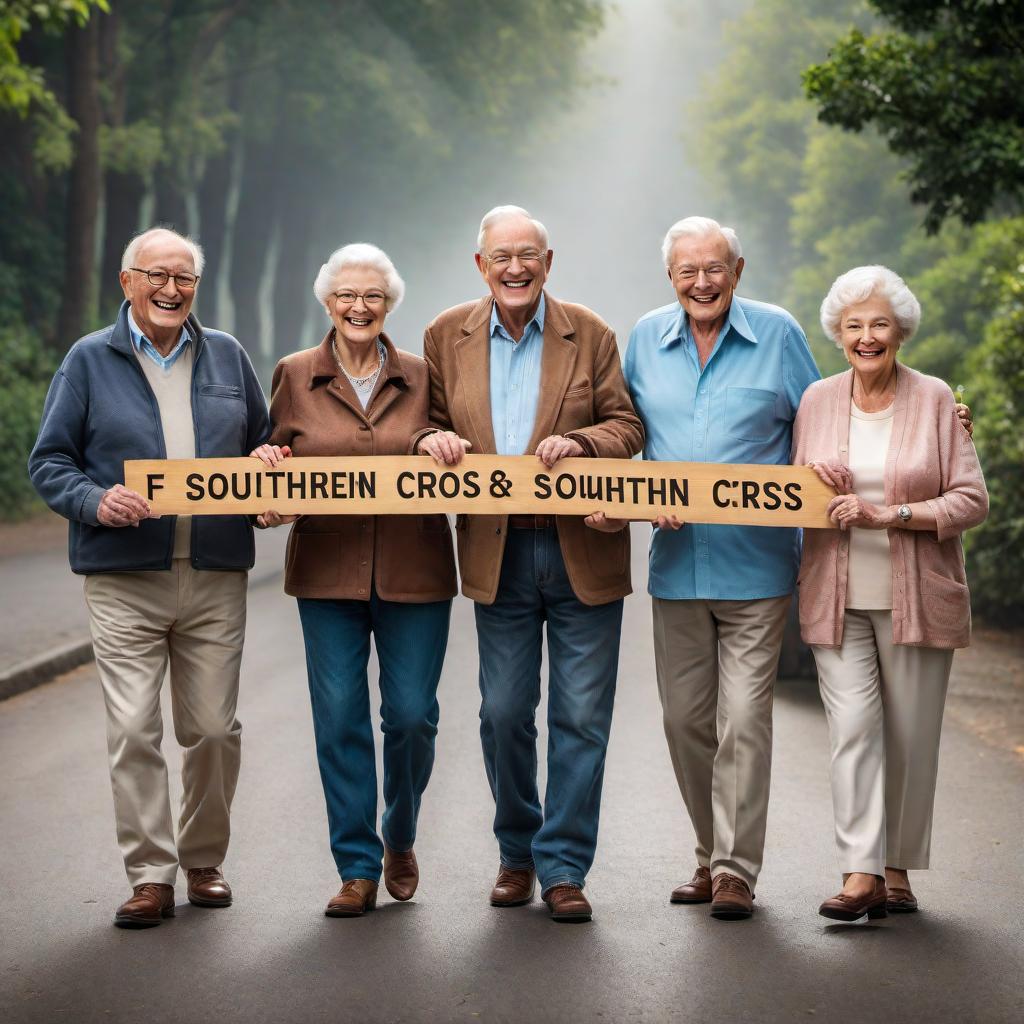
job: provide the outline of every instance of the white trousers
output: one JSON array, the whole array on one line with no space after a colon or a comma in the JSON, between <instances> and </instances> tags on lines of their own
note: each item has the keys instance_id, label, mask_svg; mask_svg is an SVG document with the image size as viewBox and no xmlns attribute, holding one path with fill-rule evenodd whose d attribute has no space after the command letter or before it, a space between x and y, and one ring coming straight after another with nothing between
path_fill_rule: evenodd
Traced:
<instances>
[{"instance_id":1,"label":"white trousers","mask_svg":"<svg viewBox=\"0 0 1024 1024\"><path fill-rule=\"evenodd\" d=\"M893 644L891 610L846 610L841 648L812 646L830 732L831 778L837 848L841 871L883 875L885 866L906 870L928 868L942 717L953 655L951 650Z\"/></svg>"},{"instance_id":2,"label":"white trousers","mask_svg":"<svg viewBox=\"0 0 1024 1024\"><path fill-rule=\"evenodd\" d=\"M653 599L654 639L657 678L663 710L664 727L676 778L696 834L698 864L709 867L713 876L725 871L741 877L754 890L763 859L771 769L773 691L790 595L746 601Z\"/></svg>"},{"instance_id":3,"label":"white trousers","mask_svg":"<svg viewBox=\"0 0 1024 1024\"><path fill-rule=\"evenodd\" d=\"M241 726L235 716L245 619L247 572L195 571L186 558L176 558L170 571L97 574L86 577L85 592L98 671L106 706L108 747L118 841L131 885L152 882L174 884L177 868L218 866L224 861L230 832L229 813L239 770ZM169 664L174 734L184 750L182 773L183 793L176 845L173 830L166 765L161 749L163 727L159 695Z\"/></svg>"}]
</instances>

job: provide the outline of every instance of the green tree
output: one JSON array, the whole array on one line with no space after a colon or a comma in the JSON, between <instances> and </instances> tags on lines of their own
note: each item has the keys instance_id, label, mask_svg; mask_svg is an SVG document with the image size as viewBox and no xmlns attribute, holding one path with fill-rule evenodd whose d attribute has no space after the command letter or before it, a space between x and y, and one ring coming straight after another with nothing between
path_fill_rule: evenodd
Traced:
<instances>
[{"instance_id":1,"label":"green tree","mask_svg":"<svg viewBox=\"0 0 1024 1024\"><path fill-rule=\"evenodd\" d=\"M821 120L856 132L871 124L886 138L891 151L910 160L907 172L913 201L927 206L925 223L934 232L951 214L973 224L1004 204L1019 209L1024 193L1024 0L870 0L871 6L897 28L869 35L856 28L834 44L829 60L809 67L803 75L807 95L818 104Z\"/></svg>"}]
</instances>

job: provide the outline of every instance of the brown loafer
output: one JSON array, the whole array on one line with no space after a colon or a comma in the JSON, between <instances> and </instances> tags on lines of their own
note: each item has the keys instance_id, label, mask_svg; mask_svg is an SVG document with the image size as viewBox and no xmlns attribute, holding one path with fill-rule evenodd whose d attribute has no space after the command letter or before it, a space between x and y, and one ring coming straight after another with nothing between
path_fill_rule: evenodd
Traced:
<instances>
[{"instance_id":1,"label":"brown loafer","mask_svg":"<svg viewBox=\"0 0 1024 1024\"><path fill-rule=\"evenodd\" d=\"M536 876L534 869L511 869L501 865L499 870L496 881L490 895L490 902L493 907L512 907L524 905L532 901L535 892Z\"/></svg>"},{"instance_id":2,"label":"brown loafer","mask_svg":"<svg viewBox=\"0 0 1024 1024\"><path fill-rule=\"evenodd\" d=\"M918 902L911 890L904 888L895 887L889 888L885 906L888 912L901 913L908 913L917 912L919 908Z\"/></svg>"},{"instance_id":3,"label":"brown loafer","mask_svg":"<svg viewBox=\"0 0 1024 1024\"><path fill-rule=\"evenodd\" d=\"M232 904L232 892L219 867L187 868L187 898L191 904L201 907L226 907Z\"/></svg>"},{"instance_id":4,"label":"brown loafer","mask_svg":"<svg viewBox=\"0 0 1024 1024\"><path fill-rule=\"evenodd\" d=\"M562 922L587 922L592 920L592 907L580 888L571 884L559 884L546 891L542 897L549 909L552 920Z\"/></svg>"},{"instance_id":5,"label":"brown loafer","mask_svg":"<svg viewBox=\"0 0 1024 1024\"><path fill-rule=\"evenodd\" d=\"M819 908L819 914L827 919L849 922L855 921L865 916L871 919L886 918L887 891L883 880L879 879L870 893L856 898L841 892L835 896L824 901Z\"/></svg>"},{"instance_id":6,"label":"brown loafer","mask_svg":"<svg viewBox=\"0 0 1024 1024\"><path fill-rule=\"evenodd\" d=\"M353 879L343 883L342 887L338 894L330 899L325 910L325 915L333 917L357 917L375 909L378 883L367 879Z\"/></svg>"},{"instance_id":7,"label":"brown loafer","mask_svg":"<svg viewBox=\"0 0 1024 1024\"><path fill-rule=\"evenodd\" d=\"M391 850L385 843L383 867L383 878L388 893L397 901L409 901L416 891L419 877L417 860L413 849L403 852Z\"/></svg>"},{"instance_id":8,"label":"brown loafer","mask_svg":"<svg viewBox=\"0 0 1024 1024\"><path fill-rule=\"evenodd\" d=\"M671 893L670 902L674 904L688 904L709 903L712 898L712 882L709 868L702 866L698 866L691 880L676 887Z\"/></svg>"},{"instance_id":9,"label":"brown loafer","mask_svg":"<svg viewBox=\"0 0 1024 1024\"><path fill-rule=\"evenodd\" d=\"M754 897L745 881L730 872L723 872L714 877L712 887L711 916L723 920L736 920L749 918L752 914Z\"/></svg>"},{"instance_id":10,"label":"brown loafer","mask_svg":"<svg viewBox=\"0 0 1024 1024\"><path fill-rule=\"evenodd\" d=\"M172 885L160 883L143 883L133 887L133 896L116 909L114 921L116 926L124 928L146 928L160 925L163 918L175 916L174 890Z\"/></svg>"}]
</instances>

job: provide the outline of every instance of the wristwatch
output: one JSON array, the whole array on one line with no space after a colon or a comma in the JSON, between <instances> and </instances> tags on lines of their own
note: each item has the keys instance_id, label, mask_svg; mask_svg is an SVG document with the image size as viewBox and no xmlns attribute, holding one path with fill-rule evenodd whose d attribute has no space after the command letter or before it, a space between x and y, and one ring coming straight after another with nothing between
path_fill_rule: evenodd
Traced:
<instances>
[{"instance_id":1,"label":"wristwatch","mask_svg":"<svg viewBox=\"0 0 1024 1024\"><path fill-rule=\"evenodd\" d=\"M897 508L896 515L902 523L906 523L910 521L912 517L912 511L909 505L903 504Z\"/></svg>"}]
</instances>

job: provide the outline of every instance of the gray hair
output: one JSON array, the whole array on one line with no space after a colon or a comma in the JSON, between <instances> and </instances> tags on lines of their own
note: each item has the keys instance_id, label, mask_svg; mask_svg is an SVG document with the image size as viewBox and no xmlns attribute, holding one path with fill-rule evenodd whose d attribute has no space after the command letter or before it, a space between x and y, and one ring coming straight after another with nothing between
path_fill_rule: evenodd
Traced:
<instances>
[{"instance_id":1,"label":"gray hair","mask_svg":"<svg viewBox=\"0 0 1024 1024\"><path fill-rule=\"evenodd\" d=\"M665 236L662 245L662 255L665 266L669 268L673 249L677 240L683 237L703 237L715 233L721 234L727 243L733 269L742 256L742 249L736 232L731 227L724 227L712 218L697 216L691 216L678 221L671 226Z\"/></svg>"},{"instance_id":2,"label":"gray hair","mask_svg":"<svg viewBox=\"0 0 1024 1024\"><path fill-rule=\"evenodd\" d=\"M155 226L139 233L130 239L122 254L121 271L129 270L138 260L138 253L152 236L158 234L168 234L179 240L192 254L195 276L201 276L205 261L203 250L199 243L189 236L183 235L171 228L163 226Z\"/></svg>"},{"instance_id":3,"label":"gray hair","mask_svg":"<svg viewBox=\"0 0 1024 1024\"><path fill-rule=\"evenodd\" d=\"M838 348L842 348L840 325L845 310L874 296L886 299L892 308L902 342L912 337L918 328L921 316L921 308L919 302L901 277L893 271L879 264L855 268L843 274L834 281L820 308L820 322L827 336L833 340Z\"/></svg>"},{"instance_id":4,"label":"gray hair","mask_svg":"<svg viewBox=\"0 0 1024 1024\"><path fill-rule=\"evenodd\" d=\"M319 305L325 305L341 272L350 267L369 268L379 272L385 280L386 308L389 313L398 307L404 296L405 284L392 262L385 252L376 246L366 243L352 243L336 249L321 267L313 284L313 292Z\"/></svg>"},{"instance_id":5,"label":"gray hair","mask_svg":"<svg viewBox=\"0 0 1024 1024\"><path fill-rule=\"evenodd\" d=\"M543 249L547 250L549 246L549 237L546 227L523 208L515 205L500 205L493 208L485 214L481 221L477 238L477 251L481 253L487 230L500 220L515 217L522 217L530 221L538 231Z\"/></svg>"}]
</instances>

